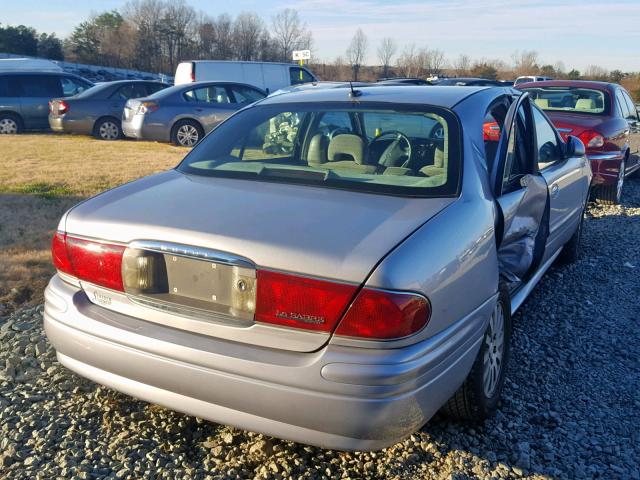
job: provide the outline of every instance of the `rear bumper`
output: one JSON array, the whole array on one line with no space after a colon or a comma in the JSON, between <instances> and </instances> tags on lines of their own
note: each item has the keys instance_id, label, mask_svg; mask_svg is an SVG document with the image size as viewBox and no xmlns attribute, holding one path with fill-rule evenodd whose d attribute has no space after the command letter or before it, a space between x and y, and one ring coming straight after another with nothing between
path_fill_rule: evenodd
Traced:
<instances>
[{"instance_id":1,"label":"rear bumper","mask_svg":"<svg viewBox=\"0 0 640 480\"><path fill-rule=\"evenodd\" d=\"M388 350L345 347L329 344L317 351L309 353L287 352L229 342L141 320L107 310L91 303L84 292L54 276L46 290L44 322L47 335L56 350L60 362L80 375L140 399L213 421L294 441L342 450L376 450L395 443L421 427L455 391L467 375L478 351L485 325L495 299L491 299L467 317L433 338L402 349Z\"/></svg>"},{"instance_id":2,"label":"rear bumper","mask_svg":"<svg viewBox=\"0 0 640 480\"><path fill-rule=\"evenodd\" d=\"M624 157L623 153L619 151L611 151L613 152L592 153L588 153L587 157L590 161L593 174L592 185L611 185L616 184L620 169L621 163Z\"/></svg>"}]
</instances>

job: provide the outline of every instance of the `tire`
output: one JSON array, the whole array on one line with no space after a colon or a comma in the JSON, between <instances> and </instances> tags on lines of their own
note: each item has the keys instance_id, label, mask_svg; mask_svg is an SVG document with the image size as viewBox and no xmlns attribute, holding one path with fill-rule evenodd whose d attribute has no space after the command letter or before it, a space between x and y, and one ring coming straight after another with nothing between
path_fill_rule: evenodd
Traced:
<instances>
[{"instance_id":1,"label":"tire","mask_svg":"<svg viewBox=\"0 0 640 480\"><path fill-rule=\"evenodd\" d=\"M452 418L469 422L480 422L491 416L495 412L504 386L506 370L510 352L511 325L510 300L508 292L505 286L501 285L498 300L495 307L484 335L480 349L470 372L464 382L456 392L442 408L443 413Z\"/></svg>"},{"instance_id":2,"label":"tire","mask_svg":"<svg viewBox=\"0 0 640 480\"><path fill-rule=\"evenodd\" d=\"M0 116L0 134L18 134L23 131L23 127L21 119L18 115L10 113L2 113Z\"/></svg>"},{"instance_id":3,"label":"tire","mask_svg":"<svg viewBox=\"0 0 640 480\"><path fill-rule=\"evenodd\" d=\"M204 132L200 124L192 120L180 120L174 125L171 132L171 142L178 146L193 147L204 137Z\"/></svg>"},{"instance_id":4,"label":"tire","mask_svg":"<svg viewBox=\"0 0 640 480\"><path fill-rule=\"evenodd\" d=\"M563 265L568 265L576 262L580 256L580 247L586 206L586 202L583 209L579 224L576 230L570 239L563 247L557 258L557 263Z\"/></svg>"},{"instance_id":5,"label":"tire","mask_svg":"<svg viewBox=\"0 0 640 480\"><path fill-rule=\"evenodd\" d=\"M109 141L121 139L123 136L120 121L114 118L110 117L106 117L98 120L94 127L94 137L100 140L104 140Z\"/></svg>"},{"instance_id":6,"label":"tire","mask_svg":"<svg viewBox=\"0 0 640 480\"><path fill-rule=\"evenodd\" d=\"M604 205L616 205L620 203L621 199L622 189L625 177L624 173L625 169L625 160L623 160L620 165L620 169L616 183L612 185L601 186L596 189L595 196L597 202Z\"/></svg>"}]
</instances>

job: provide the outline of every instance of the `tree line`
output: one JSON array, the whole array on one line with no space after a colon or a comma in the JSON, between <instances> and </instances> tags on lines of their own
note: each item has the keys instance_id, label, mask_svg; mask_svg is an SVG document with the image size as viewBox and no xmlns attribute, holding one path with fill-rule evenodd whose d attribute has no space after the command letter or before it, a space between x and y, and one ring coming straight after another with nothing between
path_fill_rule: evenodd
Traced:
<instances>
[{"instance_id":1,"label":"tree line","mask_svg":"<svg viewBox=\"0 0 640 480\"><path fill-rule=\"evenodd\" d=\"M179 61L191 59L274 61L290 62L293 49L313 49L313 35L296 10L284 8L266 20L253 12L243 12L234 17L225 13L213 17L193 8L183 0L131 0L120 10L113 10L94 15L77 25L69 36L62 41L53 34L39 33L27 26L0 26L0 52L21 54L75 62L141 70L172 75ZM474 59L464 54L448 60L442 50L411 44L400 47L393 38L385 37L373 48L363 30L358 27L343 54L332 60L323 60L312 54L311 68L324 80L355 80L370 81L382 77L399 77L466 76L510 80L522 75L542 75L555 78L604 80L622 83L640 100L640 76L616 70L610 72L596 65L589 66L582 72L575 69L567 70L562 62L551 64L542 62L537 52L528 50L514 52L509 61L493 58ZM378 61L376 66L366 64L373 56Z\"/></svg>"},{"instance_id":2,"label":"tree line","mask_svg":"<svg viewBox=\"0 0 640 480\"><path fill-rule=\"evenodd\" d=\"M65 59L82 63L97 63L107 66L131 68L147 71L173 74L178 63L186 59L205 59L261 61L291 61L292 50L312 48L312 35L294 9L283 9L267 21L252 12L242 12L234 18L225 13L212 17L186 4L184 0L131 0L121 11L113 10L96 15L78 25L64 43Z\"/></svg>"}]
</instances>

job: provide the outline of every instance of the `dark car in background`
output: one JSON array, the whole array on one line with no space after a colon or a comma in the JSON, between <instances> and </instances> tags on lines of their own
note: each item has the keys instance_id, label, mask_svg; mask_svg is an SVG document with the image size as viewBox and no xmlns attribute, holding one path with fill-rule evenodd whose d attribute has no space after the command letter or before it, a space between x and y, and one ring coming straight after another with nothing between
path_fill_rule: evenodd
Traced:
<instances>
[{"instance_id":1,"label":"dark car in background","mask_svg":"<svg viewBox=\"0 0 640 480\"><path fill-rule=\"evenodd\" d=\"M212 129L239 109L265 97L267 93L257 88L246 84L227 82L193 82L179 85L162 90L148 97L127 101L123 112L122 123L123 132L127 137L166 142L172 142L177 145L191 147L197 143Z\"/></svg>"},{"instance_id":2,"label":"dark car in background","mask_svg":"<svg viewBox=\"0 0 640 480\"><path fill-rule=\"evenodd\" d=\"M74 96L92 87L92 83L81 77L63 72L11 71L0 72L0 134L15 134L20 133L24 130L40 130L49 128L48 118L49 102L52 98Z\"/></svg>"},{"instance_id":3,"label":"dark car in background","mask_svg":"<svg viewBox=\"0 0 640 480\"><path fill-rule=\"evenodd\" d=\"M67 98L58 98L51 100L49 111L49 124L52 130L59 132L92 135L99 139L112 140L122 138L121 119L126 100L149 96L169 86L161 82L134 80L124 80L99 84L75 96Z\"/></svg>"},{"instance_id":4,"label":"dark car in background","mask_svg":"<svg viewBox=\"0 0 640 480\"><path fill-rule=\"evenodd\" d=\"M626 90L621 86L614 83L587 81L545 81L527 83L517 87L529 93L539 107L543 109L565 139L570 135L580 138L586 147L587 156L590 160L593 173L593 193L597 200L606 204L619 204L624 179L640 169L640 113Z\"/></svg>"}]
</instances>

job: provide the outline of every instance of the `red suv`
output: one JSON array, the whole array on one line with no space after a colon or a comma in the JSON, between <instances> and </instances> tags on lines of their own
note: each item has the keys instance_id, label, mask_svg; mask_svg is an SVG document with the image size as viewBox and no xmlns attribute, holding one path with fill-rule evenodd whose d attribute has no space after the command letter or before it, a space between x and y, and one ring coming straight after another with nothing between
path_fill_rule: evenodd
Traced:
<instances>
[{"instance_id":1,"label":"red suv","mask_svg":"<svg viewBox=\"0 0 640 480\"><path fill-rule=\"evenodd\" d=\"M543 109L565 140L568 135L579 137L586 147L586 153L592 164L594 193L597 200L606 204L616 204L620 202L621 190L625 178L640 169L640 113L626 90L618 84L602 82L580 81L543 81L518 85L518 89L528 92L538 106Z\"/></svg>"}]
</instances>

